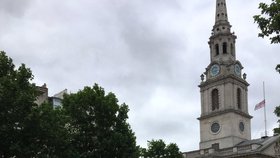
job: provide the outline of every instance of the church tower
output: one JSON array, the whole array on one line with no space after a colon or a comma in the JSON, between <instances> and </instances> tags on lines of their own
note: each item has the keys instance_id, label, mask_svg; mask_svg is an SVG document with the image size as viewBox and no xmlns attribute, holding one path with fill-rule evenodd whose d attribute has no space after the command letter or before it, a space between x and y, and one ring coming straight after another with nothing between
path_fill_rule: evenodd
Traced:
<instances>
[{"instance_id":1,"label":"church tower","mask_svg":"<svg viewBox=\"0 0 280 158\"><path fill-rule=\"evenodd\" d=\"M235 35L231 30L231 26L228 20L227 7L226 0L216 0L216 7L215 24L213 27L212 34L209 40L210 52L210 63L201 77L202 83L199 85L201 94L201 116L198 118L200 122L200 149L217 148L221 149L235 146L237 144L245 140L251 140L251 122L252 116L249 115L248 110L248 98L247 94L249 85L246 80L246 74L242 74L243 65L236 59L236 51L235 46L237 37Z\"/></svg>"}]
</instances>

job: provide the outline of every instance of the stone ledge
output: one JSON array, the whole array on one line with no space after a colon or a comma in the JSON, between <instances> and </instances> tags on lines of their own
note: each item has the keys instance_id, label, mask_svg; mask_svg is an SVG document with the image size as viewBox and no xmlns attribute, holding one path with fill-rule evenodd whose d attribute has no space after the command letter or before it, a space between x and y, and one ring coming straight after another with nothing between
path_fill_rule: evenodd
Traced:
<instances>
[{"instance_id":1,"label":"stone ledge","mask_svg":"<svg viewBox=\"0 0 280 158\"><path fill-rule=\"evenodd\" d=\"M232 109L225 109L227 110L219 111L206 115L202 116L196 119L201 120L207 119L212 117L221 115L222 114L231 113L235 113L250 119L254 118L252 116L246 113L242 112L238 110Z\"/></svg>"}]
</instances>

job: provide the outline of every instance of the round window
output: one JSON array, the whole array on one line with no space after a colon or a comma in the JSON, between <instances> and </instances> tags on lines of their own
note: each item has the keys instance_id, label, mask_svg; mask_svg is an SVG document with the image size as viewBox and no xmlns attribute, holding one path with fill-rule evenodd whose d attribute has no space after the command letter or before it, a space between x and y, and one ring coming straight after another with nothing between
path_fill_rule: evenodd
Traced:
<instances>
[{"instance_id":1,"label":"round window","mask_svg":"<svg viewBox=\"0 0 280 158\"><path fill-rule=\"evenodd\" d=\"M239 124L239 128L241 132L244 132L245 128L245 126L243 122L240 122Z\"/></svg>"},{"instance_id":2,"label":"round window","mask_svg":"<svg viewBox=\"0 0 280 158\"><path fill-rule=\"evenodd\" d=\"M220 129L220 125L217 123L213 123L211 126L211 131L214 133L218 133Z\"/></svg>"}]
</instances>

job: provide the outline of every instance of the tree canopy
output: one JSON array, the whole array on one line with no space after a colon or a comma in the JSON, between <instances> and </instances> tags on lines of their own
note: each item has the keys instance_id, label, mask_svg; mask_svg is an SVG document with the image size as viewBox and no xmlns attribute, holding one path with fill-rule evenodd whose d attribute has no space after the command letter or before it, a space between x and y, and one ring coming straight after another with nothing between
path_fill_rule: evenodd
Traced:
<instances>
[{"instance_id":1,"label":"tree canopy","mask_svg":"<svg viewBox=\"0 0 280 158\"><path fill-rule=\"evenodd\" d=\"M0 158L28 158L33 157L56 158L66 157L69 158L90 158L94 157L99 158L138 158L140 155L146 158L156 157L167 158L183 158L177 145L173 143L167 145L161 140L153 140L148 142L148 149L141 148L136 145L136 137L127 121L129 109L127 104L119 104L116 96L112 92L106 93L104 89L96 84L91 87L86 87L76 93L66 94L62 102L62 107L58 107L54 108L50 103L46 102L41 105L34 104L39 93L35 85L30 83L33 78L32 71L23 64L17 68L13 63L12 59L7 56L5 52L0 52L0 150Z\"/></svg>"},{"instance_id":2,"label":"tree canopy","mask_svg":"<svg viewBox=\"0 0 280 158\"><path fill-rule=\"evenodd\" d=\"M16 69L12 59L7 56L5 52L1 51L0 54L0 141L0 157L12 157L21 154L25 149L25 144L24 137L29 131L26 126L26 122L28 122L29 116L32 110L32 108L36 106L34 102L36 98L36 90L35 85L29 83L33 78L31 70L25 67L24 63Z\"/></svg>"},{"instance_id":3,"label":"tree canopy","mask_svg":"<svg viewBox=\"0 0 280 158\"><path fill-rule=\"evenodd\" d=\"M46 103L41 104L43 105L38 106L32 110L29 119L27 123L28 130L29 132L24 136L25 138L24 142L27 147L26 153L28 153L27 157L46 157L57 158L66 157L71 158L76 156L72 146L71 145L71 138L66 128L67 124L67 116L65 116L63 110L60 108L54 108L52 104Z\"/></svg>"},{"instance_id":4,"label":"tree canopy","mask_svg":"<svg viewBox=\"0 0 280 158\"><path fill-rule=\"evenodd\" d=\"M280 43L280 0L272 0L271 4L261 3L259 5L259 9L261 9L261 14L259 15L255 15L254 18L255 21L258 25L261 31L258 36L263 38L268 36L271 41L271 43Z\"/></svg>"},{"instance_id":5,"label":"tree canopy","mask_svg":"<svg viewBox=\"0 0 280 158\"><path fill-rule=\"evenodd\" d=\"M260 15L256 15L254 16L254 20L258 25L261 31L259 34L259 37L265 38L263 37L269 37L270 41L275 44L278 43L280 43L280 0L272 0L271 4L261 3L259 5L259 9L261 9L261 13ZM279 63L276 67L276 71L280 73L280 65Z\"/></svg>"},{"instance_id":6,"label":"tree canopy","mask_svg":"<svg viewBox=\"0 0 280 158\"><path fill-rule=\"evenodd\" d=\"M143 148L141 150L141 156L145 158L182 158L182 154L181 154L177 145L173 143L166 145L164 141L160 139L161 140L156 140L148 141L148 147L147 149Z\"/></svg>"},{"instance_id":7,"label":"tree canopy","mask_svg":"<svg viewBox=\"0 0 280 158\"><path fill-rule=\"evenodd\" d=\"M0 52L0 147L0 158L28 158L32 157L59 158L63 157L72 158L110 157L125 158L135 158L139 157L139 147L136 146L136 138L130 126L127 121L129 108L126 104L118 104L118 100L113 93L106 94L103 88L96 84L92 87L86 87L78 92L67 95L63 101L63 106L59 108L55 108L50 104L46 102L41 105L34 104L39 93L35 85L30 83L33 78L32 71L23 64L17 68L13 63L12 59L7 56L5 52Z\"/></svg>"},{"instance_id":8,"label":"tree canopy","mask_svg":"<svg viewBox=\"0 0 280 158\"><path fill-rule=\"evenodd\" d=\"M276 67L276 72L277 70L280 74L280 65L279 63Z\"/></svg>"},{"instance_id":9,"label":"tree canopy","mask_svg":"<svg viewBox=\"0 0 280 158\"><path fill-rule=\"evenodd\" d=\"M96 84L92 87L86 87L78 92L74 94L66 95L63 101L63 105L66 114L69 118L68 129L72 138L72 143L77 153L81 158L102 157L134 158L138 157L138 149L136 145L136 139L128 123L127 124L128 115L127 114L129 110L126 104L119 105L116 96L112 93L105 94L105 90Z\"/></svg>"},{"instance_id":10,"label":"tree canopy","mask_svg":"<svg viewBox=\"0 0 280 158\"><path fill-rule=\"evenodd\" d=\"M276 116L280 118L280 106L276 107L276 108L274 112L276 115ZM275 128L274 131L274 133L276 133L280 134L280 125L279 128ZM279 118L278 123L280 123L280 119Z\"/></svg>"}]
</instances>

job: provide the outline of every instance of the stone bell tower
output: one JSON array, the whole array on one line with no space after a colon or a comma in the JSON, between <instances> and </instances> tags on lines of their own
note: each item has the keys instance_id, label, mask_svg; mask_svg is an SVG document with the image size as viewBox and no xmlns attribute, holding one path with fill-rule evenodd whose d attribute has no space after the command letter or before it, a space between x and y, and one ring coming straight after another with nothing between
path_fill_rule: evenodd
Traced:
<instances>
[{"instance_id":1,"label":"stone bell tower","mask_svg":"<svg viewBox=\"0 0 280 158\"><path fill-rule=\"evenodd\" d=\"M227 7L226 0L216 0L216 7L215 24L213 27L212 34L209 40L210 52L210 63L203 74L201 75L202 83L199 85L201 94L201 116L198 118L200 122L200 149L215 148L219 148L219 149L231 147L242 141L251 139L251 122L252 116L249 115L248 110L248 98L247 94L249 85L246 80L246 74L242 74L243 65L236 59L236 51L235 46L237 37L235 35L231 30L231 26L228 20Z\"/></svg>"}]
</instances>

